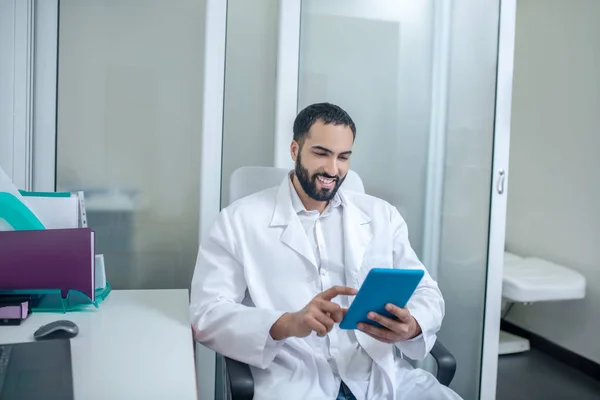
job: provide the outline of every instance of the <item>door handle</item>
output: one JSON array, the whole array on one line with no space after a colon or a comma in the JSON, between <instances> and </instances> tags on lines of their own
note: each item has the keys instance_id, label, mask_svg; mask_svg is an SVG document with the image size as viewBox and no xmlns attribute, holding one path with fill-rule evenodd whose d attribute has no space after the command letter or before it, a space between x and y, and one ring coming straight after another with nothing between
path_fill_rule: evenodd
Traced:
<instances>
[{"instance_id":1,"label":"door handle","mask_svg":"<svg viewBox=\"0 0 600 400\"><path fill-rule=\"evenodd\" d=\"M498 179L497 188L497 192L502 195L504 193L505 189L505 177L506 175L504 169L500 169L498 172L499 177Z\"/></svg>"}]
</instances>

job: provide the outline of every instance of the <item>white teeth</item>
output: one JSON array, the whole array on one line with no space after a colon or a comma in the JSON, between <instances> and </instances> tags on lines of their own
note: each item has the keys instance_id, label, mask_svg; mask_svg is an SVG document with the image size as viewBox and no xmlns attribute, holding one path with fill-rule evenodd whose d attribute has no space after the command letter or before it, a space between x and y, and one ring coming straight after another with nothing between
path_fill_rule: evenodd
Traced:
<instances>
[{"instance_id":1,"label":"white teeth","mask_svg":"<svg viewBox=\"0 0 600 400\"><path fill-rule=\"evenodd\" d=\"M319 175L319 180L326 184L329 184L333 182L333 179L326 179L320 176Z\"/></svg>"}]
</instances>

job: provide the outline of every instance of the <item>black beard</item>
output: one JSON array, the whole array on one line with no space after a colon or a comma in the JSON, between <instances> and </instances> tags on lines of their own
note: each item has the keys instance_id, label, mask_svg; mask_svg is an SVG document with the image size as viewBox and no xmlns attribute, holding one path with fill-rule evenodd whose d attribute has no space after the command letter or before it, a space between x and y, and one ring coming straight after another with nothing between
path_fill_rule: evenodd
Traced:
<instances>
[{"instance_id":1,"label":"black beard","mask_svg":"<svg viewBox=\"0 0 600 400\"><path fill-rule=\"evenodd\" d=\"M340 176L331 176L325 173L317 173L311 176L309 176L308 170L302 166L300 154L299 153L295 165L295 174L304 192L312 199L316 201L329 201L333 199L346 177L340 179ZM328 179L335 179L335 186L331 189L323 189L319 190L317 187L317 178L321 176Z\"/></svg>"}]
</instances>

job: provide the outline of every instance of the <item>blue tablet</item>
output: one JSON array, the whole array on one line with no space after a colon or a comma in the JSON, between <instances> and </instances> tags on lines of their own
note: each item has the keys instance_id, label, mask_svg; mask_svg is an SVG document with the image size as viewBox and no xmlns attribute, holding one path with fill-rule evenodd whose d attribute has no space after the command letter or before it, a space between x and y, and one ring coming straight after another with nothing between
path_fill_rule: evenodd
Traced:
<instances>
[{"instance_id":1,"label":"blue tablet","mask_svg":"<svg viewBox=\"0 0 600 400\"><path fill-rule=\"evenodd\" d=\"M380 324L367 318L368 312L375 312L381 315L391 318L396 318L385 309L385 305L390 303L402 308L404 308L424 275L424 271L419 269L403 269L373 268L368 274L346 314L344 318L339 325L341 329L357 329L358 323L362 322L381 327Z\"/></svg>"}]
</instances>

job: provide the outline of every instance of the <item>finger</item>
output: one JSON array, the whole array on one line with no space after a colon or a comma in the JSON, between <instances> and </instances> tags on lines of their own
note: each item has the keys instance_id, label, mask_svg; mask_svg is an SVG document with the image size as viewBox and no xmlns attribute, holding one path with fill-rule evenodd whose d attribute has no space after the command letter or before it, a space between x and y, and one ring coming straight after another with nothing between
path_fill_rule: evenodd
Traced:
<instances>
[{"instance_id":1,"label":"finger","mask_svg":"<svg viewBox=\"0 0 600 400\"><path fill-rule=\"evenodd\" d=\"M326 333L330 332L334 325L334 320L325 314L320 312L318 313L313 314L313 317L326 328Z\"/></svg>"},{"instance_id":2,"label":"finger","mask_svg":"<svg viewBox=\"0 0 600 400\"><path fill-rule=\"evenodd\" d=\"M363 332L367 333L371 335L376 336L391 343L399 341L400 339L394 332L388 329L375 327L369 324L363 323L358 324L358 329Z\"/></svg>"},{"instance_id":3,"label":"finger","mask_svg":"<svg viewBox=\"0 0 600 400\"><path fill-rule=\"evenodd\" d=\"M310 329L318 334L318 336L325 336L328 332L326 327L316 319L313 315L308 315L310 316L307 316L305 321L306 325Z\"/></svg>"},{"instance_id":4,"label":"finger","mask_svg":"<svg viewBox=\"0 0 600 400\"><path fill-rule=\"evenodd\" d=\"M333 302L324 300L319 300L315 302L319 309L323 311L323 312L336 313L340 311L341 311L341 306Z\"/></svg>"},{"instance_id":5,"label":"finger","mask_svg":"<svg viewBox=\"0 0 600 400\"><path fill-rule=\"evenodd\" d=\"M329 301L335 297L339 295L356 295L357 290L353 288L342 286L334 286L316 296L320 298Z\"/></svg>"},{"instance_id":6,"label":"finger","mask_svg":"<svg viewBox=\"0 0 600 400\"><path fill-rule=\"evenodd\" d=\"M386 310L403 322L409 322L411 318L411 315L407 308L401 308L395 305L391 304L387 304L386 306Z\"/></svg>"},{"instance_id":7,"label":"finger","mask_svg":"<svg viewBox=\"0 0 600 400\"><path fill-rule=\"evenodd\" d=\"M373 338L381 342L390 344L391 343L395 343L395 341L372 333L363 331L363 333L364 333Z\"/></svg>"},{"instance_id":8,"label":"finger","mask_svg":"<svg viewBox=\"0 0 600 400\"><path fill-rule=\"evenodd\" d=\"M377 322L383 326L396 333L402 335L407 335L410 328L408 324L391 319L374 312L371 312L366 316L370 319Z\"/></svg>"},{"instance_id":9,"label":"finger","mask_svg":"<svg viewBox=\"0 0 600 400\"><path fill-rule=\"evenodd\" d=\"M346 317L345 316L348 311L348 308L341 308L342 313L342 317Z\"/></svg>"},{"instance_id":10,"label":"finger","mask_svg":"<svg viewBox=\"0 0 600 400\"><path fill-rule=\"evenodd\" d=\"M318 307L324 312L329 314L332 319L336 322L340 322L343 317L342 308L338 304L328 301L322 301L318 303Z\"/></svg>"},{"instance_id":11,"label":"finger","mask_svg":"<svg viewBox=\"0 0 600 400\"><path fill-rule=\"evenodd\" d=\"M374 334L368 332L364 332L364 333L373 338L379 341L390 344L390 343L394 343L394 341L392 341L386 338L378 336Z\"/></svg>"}]
</instances>

